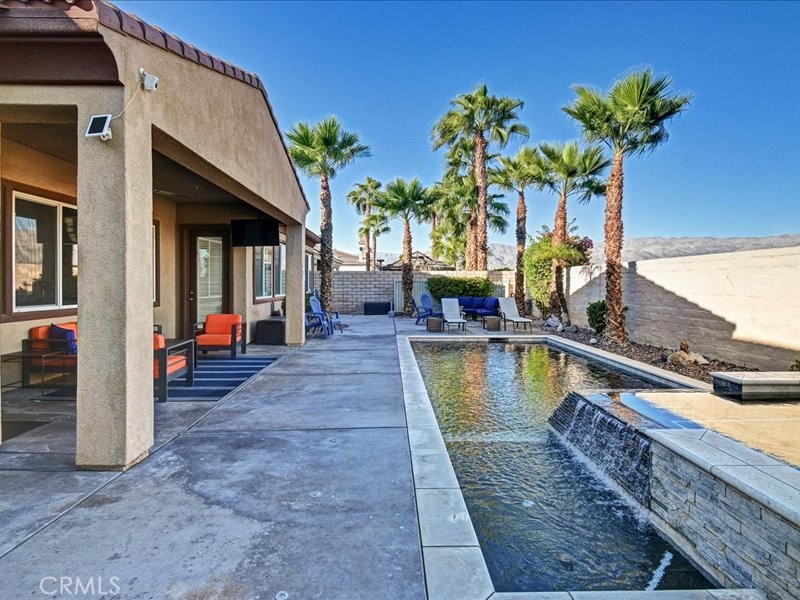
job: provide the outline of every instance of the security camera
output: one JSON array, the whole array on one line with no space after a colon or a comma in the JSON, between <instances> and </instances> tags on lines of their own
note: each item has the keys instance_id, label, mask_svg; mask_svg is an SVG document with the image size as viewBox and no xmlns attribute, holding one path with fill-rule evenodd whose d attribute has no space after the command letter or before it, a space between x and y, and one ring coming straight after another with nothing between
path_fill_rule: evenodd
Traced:
<instances>
[{"instance_id":1,"label":"security camera","mask_svg":"<svg viewBox=\"0 0 800 600\"><path fill-rule=\"evenodd\" d=\"M110 126L112 115L108 114L103 115L96 115L91 117L85 135L86 138L98 137L103 141L109 141L112 137Z\"/></svg>"},{"instance_id":2,"label":"security camera","mask_svg":"<svg viewBox=\"0 0 800 600\"><path fill-rule=\"evenodd\" d=\"M142 84L145 91L152 92L156 91L158 87L159 82L159 78L152 74L148 73L141 67L139 72L142 79Z\"/></svg>"}]
</instances>

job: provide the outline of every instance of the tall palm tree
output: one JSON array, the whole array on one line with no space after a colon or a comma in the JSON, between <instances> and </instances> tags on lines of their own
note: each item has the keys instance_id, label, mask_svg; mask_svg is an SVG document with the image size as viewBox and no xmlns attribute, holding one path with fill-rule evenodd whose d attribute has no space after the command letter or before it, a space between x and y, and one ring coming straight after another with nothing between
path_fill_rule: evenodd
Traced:
<instances>
[{"instance_id":1,"label":"tall palm tree","mask_svg":"<svg viewBox=\"0 0 800 600\"><path fill-rule=\"evenodd\" d=\"M569 197L577 196L579 201L586 203L594 196L600 196L605 194L606 183L600 178L611 162L599 146L590 146L582 150L576 141L570 141L566 143L543 143L539 145L540 154L537 158L540 172L547 173L542 182L559 196L554 225L552 242L554 246L564 246L568 238L567 202ZM564 324L569 325L570 319L563 278L564 261L553 260L553 282L551 290L551 307L559 313Z\"/></svg>"},{"instance_id":2,"label":"tall palm tree","mask_svg":"<svg viewBox=\"0 0 800 600\"><path fill-rule=\"evenodd\" d=\"M468 270L475 270L475 247L471 233L474 229L477 211L477 190L473 175L446 178L435 185L435 209L441 220L436 231L432 233L432 240L434 257L440 259L439 251L447 252L454 258L445 261ZM488 198L488 226L492 231L505 232L508 224L506 219L509 214L508 206L502 201L502 194L490 194Z\"/></svg>"},{"instance_id":3,"label":"tall palm tree","mask_svg":"<svg viewBox=\"0 0 800 600\"><path fill-rule=\"evenodd\" d=\"M363 183L356 184L347 196L347 202L354 206L358 214L363 215L364 219L362 223L367 221L370 217L373 205L381 193L382 183L368 176ZM369 233L366 236L366 250L365 254L366 264L366 268L368 271L372 269L373 261L374 244ZM360 229L359 236L363 235Z\"/></svg>"},{"instance_id":4,"label":"tall palm tree","mask_svg":"<svg viewBox=\"0 0 800 600\"><path fill-rule=\"evenodd\" d=\"M356 158L369 156L369 146L360 143L359 134L344 131L336 117L331 116L314 125L303 122L299 123L286 134L289 141L290 154L296 166L309 177L318 177L320 181L320 195L321 213L320 230L321 240L320 249L321 297L324 308L329 309L332 305L333 230L330 182L340 169L353 162Z\"/></svg>"},{"instance_id":5,"label":"tall palm tree","mask_svg":"<svg viewBox=\"0 0 800 600\"><path fill-rule=\"evenodd\" d=\"M476 182L478 199L475 240L477 248L475 269L486 270L488 253L488 185L487 160L489 143L494 143L503 148L513 136L527 137L529 133L528 127L519 122L518 112L524 105L523 100L489 95L487 85L478 85L472 92L460 95L450 102L452 108L435 124L432 135L434 149L453 145L463 139L471 140L474 146L472 164Z\"/></svg>"},{"instance_id":6,"label":"tall palm tree","mask_svg":"<svg viewBox=\"0 0 800 600\"><path fill-rule=\"evenodd\" d=\"M506 191L516 192L518 197L516 211L516 255L514 297L520 314L525 314L524 259L525 244L527 237L527 208L525 194L527 188L536 185L541 186L545 181L546 173L541 166L536 148L524 147L514 157L501 157L499 168L491 170L491 182Z\"/></svg>"},{"instance_id":7,"label":"tall palm tree","mask_svg":"<svg viewBox=\"0 0 800 600\"><path fill-rule=\"evenodd\" d=\"M606 92L584 85L572 86L577 96L573 102L563 108L564 112L582 126L584 137L590 142L603 142L612 152L611 170L606 191L605 233L607 333L610 338L620 343L627 343L623 306L621 256L623 237L622 205L623 201L623 164L625 156L637 156L651 152L668 138L666 123L688 107L692 98L691 94L673 94L669 92L672 81L668 75L654 76L652 69L639 69L624 75Z\"/></svg>"},{"instance_id":8,"label":"tall palm tree","mask_svg":"<svg viewBox=\"0 0 800 600\"><path fill-rule=\"evenodd\" d=\"M423 222L429 213L431 203L433 199L429 190L422 186L417 177L408 182L399 177L387 184L384 193L376 206L389 217L401 219L403 223L402 266L402 283L404 299L404 312L408 315L413 314L412 294L413 290L413 269L411 260L412 246L411 221Z\"/></svg>"},{"instance_id":9,"label":"tall palm tree","mask_svg":"<svg viewBox=\"0 0 800 600\"><path fill-rule=\"evenodd\" d=\"M383 212L379 210L377 212L373 212L367 217L365 217L359 230L359 234L369 239L371 235L373 242L371 261L371 270L377 270L377 238L391 230L387 215ZM380 198L376 198L377 203Z\"/></svg>"}]
</instances>

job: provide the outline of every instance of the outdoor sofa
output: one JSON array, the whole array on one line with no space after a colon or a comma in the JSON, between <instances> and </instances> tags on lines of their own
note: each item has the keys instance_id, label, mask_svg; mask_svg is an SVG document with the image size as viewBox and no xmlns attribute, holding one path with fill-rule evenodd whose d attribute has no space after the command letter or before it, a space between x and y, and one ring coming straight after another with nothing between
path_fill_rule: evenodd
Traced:
<instances>
[{"instance_id":1,"label":"outdoor sofa","mask_svg":"<svg viewBox=\"0 0 800 600\"><path fill-rule=\"evenodd\" d=\"M458 297L458 302L464 315L471 316L476 319L479 318L482 320L488 316L497 316L499 308L499 300L495 297Z\"/></svg>"}]
</instances>

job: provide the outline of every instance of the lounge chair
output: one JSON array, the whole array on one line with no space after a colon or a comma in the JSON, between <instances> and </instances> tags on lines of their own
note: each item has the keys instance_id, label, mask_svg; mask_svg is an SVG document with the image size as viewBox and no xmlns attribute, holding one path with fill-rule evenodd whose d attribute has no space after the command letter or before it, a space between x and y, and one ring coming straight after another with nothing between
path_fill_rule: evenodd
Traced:
<instances>
[{"instance_id":1,"label":"lounge chair","mask_svg":"<svg viewBox=\"0 0 800 600\"><path fill-rule=\"evenodd\" d=\"M529 327L532 332L532 325L533 321L530 319L522 317L520 315L514 298L507 297L505 298L499 298L499 305L500 315L503 320L504 330L507 328L507 322L512 322L515 330L519 324L523 324L523 330Z\"/></svg>"},{"instance_id":2,"label":"lounge chair","mask_svg":"<svg viewBox=\"0 0 800 600\"><path fill-rule=\"evenodd\" d=\"M312 313L306 313L305 318L305 332L307 336L310 334L315 335L317 328L324 335L322 336L328 338L327 327L321 317Z\"/></svg>"},{"instance_id":3,"label":"lounge chair","mask_svg":"<svg viewBox=\"0 0 800 600\"><path fill-rule=\"evenodd\" d=\"M343 332L342 322L338 311L323 311L320 301L316 296L309 297L309 303L311 307L311 314L319 317L327 326L327 331L331 336L334 332L334 328L338 326L341 332Z\"/></svg>"},{"instance_id":4,"label":"lounge chair","mask_svg":"<svg viewBox=\"0 0 800 600\"><path fill-rule=\"evenodd\" d=\"M168 399L168 385L171 380L180 378L185 376L185 385L190 387L194 385L194 342L190 340L184 340L167 347L165 337L160 333L153 333L154 365L153 377L158 401L165 403Z\"/></svg>"},{"instance_id":5,"label":"lounge chair","mask_svg":"<svg viewBox=\"0 0 800 600\"><path fill-rule=\"evenodd\" d=\"M429 294L422 294L421 299L421 303L423 308L430 311L430 316L437 317L442 317L442 312L434 310L433 299Z\"/></svg>"},{"instance_id":6,"label":"lounge chair","mask_svg":"<svg viewBox=\"0 0 800 600\"><path fill-rule=\"evenodd\" d=\"M444 323L448 326L448 332L451 324L455 324L458 329L462 329L466 334L466 320L460 317L461 315L457 298L442 298L441 303L442 304Z\"/></svg>"}]
</instances>

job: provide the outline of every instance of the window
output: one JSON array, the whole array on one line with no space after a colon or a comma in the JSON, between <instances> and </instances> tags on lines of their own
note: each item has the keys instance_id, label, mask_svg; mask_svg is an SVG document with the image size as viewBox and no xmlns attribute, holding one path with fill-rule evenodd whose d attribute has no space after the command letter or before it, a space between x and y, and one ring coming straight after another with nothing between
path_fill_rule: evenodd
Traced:
<instances>
[{"instance_id":1,"label":"window","mask_svg":"<svg viewBox=\"0 0 800 600\"><path fill-rule=\"evenodd\" d=\"M313 255L307 253L305 256L305 288L306 292L313 292L314 286L314 259Z\"/></svg>"},{"instance_id":2,"label":"window","mask_svg":"<svg viewBox=\"0 0 800 600\"><path fill-rule=\"evenodd\" d=\"M286 248L283 243L278 246L270 247L254 247L254 293L256 299L272 298L286 295Z\"/></svg>"},{"instance_id":3,"label":"window","mask_svg":"<svg viewBox=\"0 0 800 600\"><path fill-rule=\"evenodd\" d=\"M280 244L278 248L278 265L277 269L279 275L277 289L277 295L282 296L286 294L286 248L284 244Z\"/></svg>"},{"instance_id":4,"label":"window","mask_svg":"<svg viewBox=\"0 0 800 600\"><path fill-rule=\"evenodd\" d=\"M254 286L256 298L268 298L273 297L274 282L273 281L273 247L254 247Z\"/></svg>"},{"instance_id":5,"label":"window","mask_svg":"<svg viewBox=\"0 0 800 600\"><path fill-rule=\"evenodd\" d=\"M77 210L72 206L25 194L13 193L13 263L14 312L21 312L49 308L76 307L78 298Z\"/></svg>"}]
</instances>

